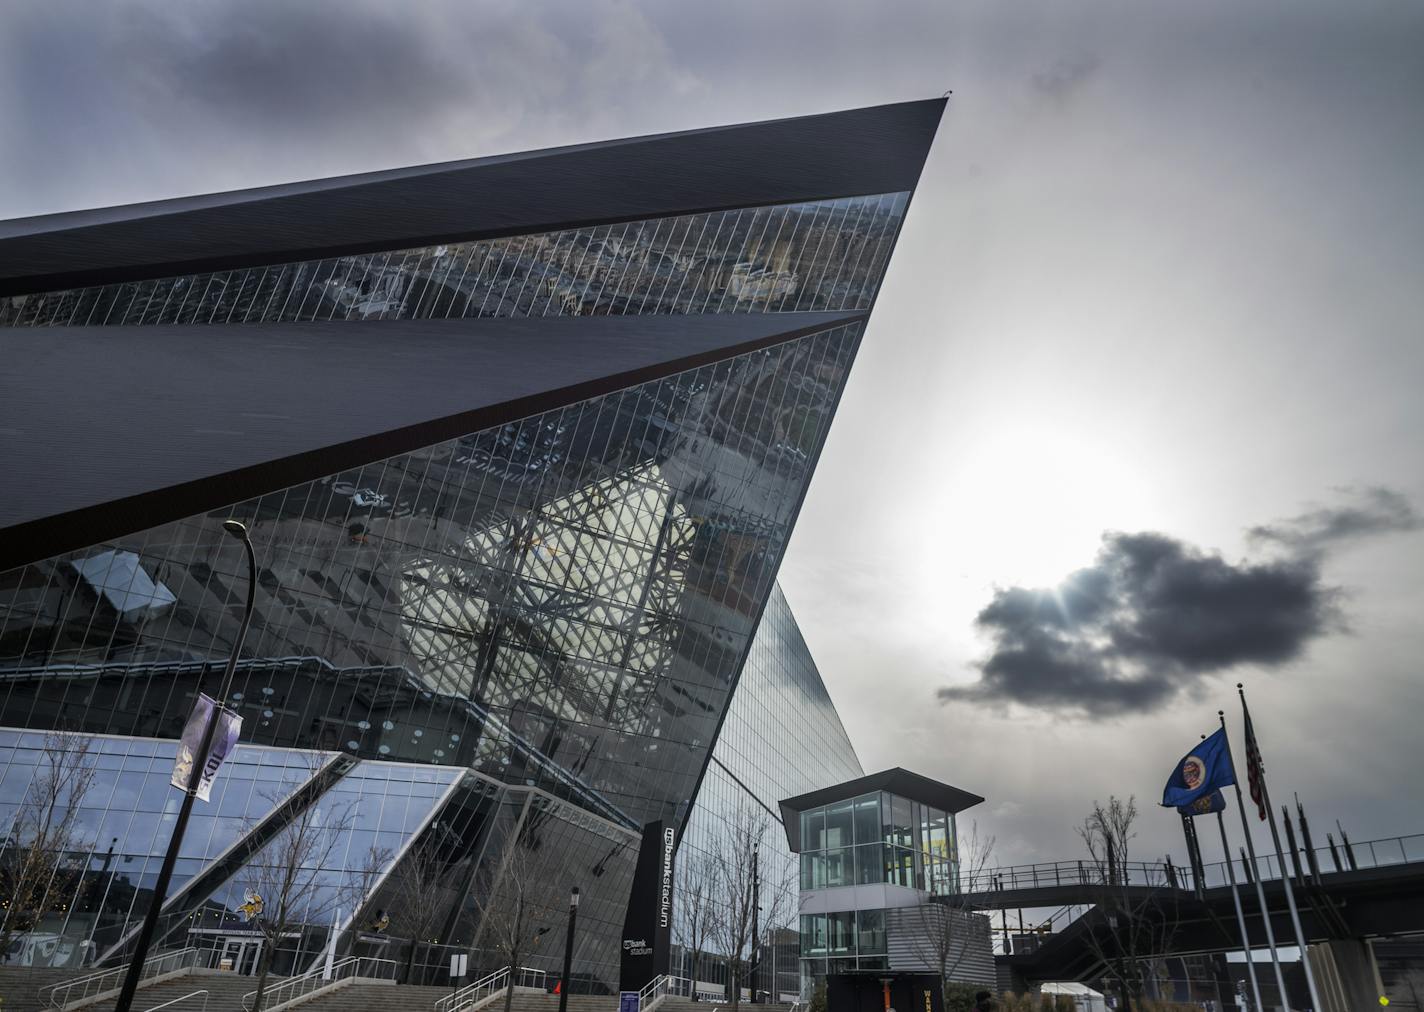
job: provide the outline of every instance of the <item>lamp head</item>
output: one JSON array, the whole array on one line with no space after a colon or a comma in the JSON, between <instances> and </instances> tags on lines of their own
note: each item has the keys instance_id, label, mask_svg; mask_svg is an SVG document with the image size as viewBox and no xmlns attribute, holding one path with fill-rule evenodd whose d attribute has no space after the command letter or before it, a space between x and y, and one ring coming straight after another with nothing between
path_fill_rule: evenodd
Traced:
<instances>
[{"instance_id":1,"label":"lamp head","mask_svg":"<svg viewBox=\"0 0 1424 1012\"><path fill-rule=\"evenodd\" d=\"M247 530L244 524L237 520L233 519L229 519L222 522L222 529L235 538L242 540L246 538Z\"/></svg>"}]
</instances>

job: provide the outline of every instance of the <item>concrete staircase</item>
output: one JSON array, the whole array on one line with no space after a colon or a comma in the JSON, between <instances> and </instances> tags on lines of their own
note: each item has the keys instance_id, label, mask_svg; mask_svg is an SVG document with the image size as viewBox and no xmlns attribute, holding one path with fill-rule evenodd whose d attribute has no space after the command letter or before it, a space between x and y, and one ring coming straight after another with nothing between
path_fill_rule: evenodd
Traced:
<instances>
[{"instance_id":1,"label":"concrete staircase","mask_svg":"<svg viewBox=\"0 0 1424 1012\"><path fill-rule=\"evenodd\" d=\"M241 1012L241 997L256 988L256 978L223 971L199 970L141 988L137 991L132 1008L134 1012L143 1012L176 998L201 990L208 990L206 1012ZM170 1006L171 1012L203 1012L203 997L199 997ZM111 998L85 1007L79 1012L112 1012L116 1000ZM282 978L269 978L269 984L278 982Z\"/></svg>"},{"instance_id":2,"label":"concrete staircase","mask_svg":"<svg viewBox=\"0 0 1424 1012\"><path fill-rule=\"evenodd\" d=\"M383 1012L432 1012L436 1000L449 996L454 989L438 986L402 985L359 979L297 1005L301 1012L361 1012L368 1009Z\"/></svg>"},{"instance_id":3,"label":"concrete staircase","mask_svg":"<svg viewBox=\"0 0 1424 1012\"><path fill-rule=\"evenodd\" d=\"M198 970L139 988L135 996L132 1012L143 1012L172 999L200 990L209 990L207 1012L241 1012L241 996L255 989L255 978L222 971ZM0 967L0 1012L54 1012L53 1008L42 1001L39 992L46 987L74 979L93 970L22 968ZM112 1012L116 999L111 997L82 1007L78 1012ZM201 1012L203 1005L201 997L171 1007L171 1012ZM283 978L271 978L273 984Z\"/></svg>"},{"instance_id":4,"label":"concrete staircase","mask_svg":"<svg viewBox=\"0 0 1424 1012\"><path fill-rule=\"evenodd\" d=\"M58 969L9 966L0 966L0 1009L4 1012L40 1012L42 1007L38 993L43 988L69 980L88 972L83 969Z\"/></svg>"},{"instance_id":5,"label":"concrete staircase","mask_svg":"<svg viewBox=\"0 0 1424 1012\"><path fill-rule=\"evenodd\" d=\"M514 996L511 1012L558 1012L559 996L545 993L518 991ZM617 995L594 995L572 994L568 998L568 1012L616 1012L618 1005ZM504 1012L504 999L502 995L480 1012Z\"/></svg>"},{"instance_id":6,"label":"concrete staircase","mask_svg":"<svg viewBox=\"0 0 1424 1012\"><path fill-rule=\"evenodd\" d=\"M366 981L358 981L305 1002L300 1006L301 1012L418 1012L431 1012L436 1001L452 994L452 988L408 985L395 985ZM511 1012L558 1012L558 996L539 992L519 990L514 995ZM567 1012L617 1012L617 996L570 995ZM501 993L481 1008L480 1012L504 1012L505 996ZM209 1012L223 1012L210 1005Z\"/></svg>"},{"instance_id":7,"label":"concrete staircase","mask_svg":"<svg viewBox=\"0 0 1424 1012\"><path fill-rule=\"evenodd\" d=\"M730 1005L723 1003L712 1003L705 1000L694 1002L689 998L677 996L667 996L657 1007L655 1012L724 1012L730 1012ZM751 1005L744 998L739 1005L738 1012L788 1012L793 1006L786 1004L761 1004Z\"/></svg>"}]
</instances>

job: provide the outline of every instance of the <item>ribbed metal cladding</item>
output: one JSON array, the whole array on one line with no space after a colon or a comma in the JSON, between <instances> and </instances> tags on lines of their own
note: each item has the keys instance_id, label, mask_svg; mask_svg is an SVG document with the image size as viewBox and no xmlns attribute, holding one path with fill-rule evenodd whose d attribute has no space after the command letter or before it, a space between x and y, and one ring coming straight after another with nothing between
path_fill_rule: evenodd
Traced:
<instances>
[{"instance_id":1,"label":"ribbed metal cladding","mask_svg":"<svg viewBox=\"0 0 1424 1012\"><path fill-rule=\"evenodd\" d=\"M939 973L935 955L936 947L931 940L945 931L950 918L954 918L947 963L949 980L992 988L996 986L995 967L988 916L950 908L942 904L933 903L922 906L886 910L887 949L891 970Z\"/></svg>"}]
</instances>

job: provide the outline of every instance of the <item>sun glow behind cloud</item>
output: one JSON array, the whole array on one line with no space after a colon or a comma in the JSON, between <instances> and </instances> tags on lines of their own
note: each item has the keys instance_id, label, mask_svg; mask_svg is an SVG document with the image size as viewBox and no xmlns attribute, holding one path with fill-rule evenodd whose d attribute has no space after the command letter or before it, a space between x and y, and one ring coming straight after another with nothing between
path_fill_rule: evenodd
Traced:
<instances>
[{"instance_id":1,"label":"sun glow behind cloud","mask_svg":"<svg viewBox=\"0 0 1424 1012\"><path fill-rule=\"evenodd\" d=\"M988 583L1048 587L1091 560L1106 529L1131 527L1151 513L1150 493L1146 484L1137 480L1132 467L1102 441L1046 424L996 430L975 441L955 468L952 487L975 492L957 495L950 506L957 534L954 565L979 587Z\"/></svg>"}]
</instances>

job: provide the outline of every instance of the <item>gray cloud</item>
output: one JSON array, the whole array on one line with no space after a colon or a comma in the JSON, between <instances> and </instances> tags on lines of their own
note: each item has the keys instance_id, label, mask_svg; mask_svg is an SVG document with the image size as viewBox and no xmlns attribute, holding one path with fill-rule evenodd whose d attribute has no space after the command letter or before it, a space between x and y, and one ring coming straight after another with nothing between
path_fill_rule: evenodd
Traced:
<instances>
[{"instance_id":1,"label":"gray cloud","mask_svg":"<svg viewBox=\"0 0 1424 1012\"><path fill-rule=\"evenodd\" d=\"M1095 562L1050 589L1010 588L999 590L974 621L993 640L993 652L979 664L978 682L939 689L939 699L1062 709L1098 716L1154 710L1168 703L1210 674L1244 664L1276 667L1298 658L1311 641L1343 627L1339 590L1322 582L1321 565L1327 550L1354 539L1418 529L1422 520L1405 494L1378 485L1358 492L1344 489L1355 501L1332 507L1315 507L1289 519L1248 529L1250 541L1285 550L1277 559L1236 564L1161 533L1107 533Z\"/></svg>"},{"instance_id":2,"label":"gray cloud","mask_svg":"<svg viewBox=\"0 0 1424 1012\"><path fill-rule=\"evenodd\" d=\"M993 653L981 663L978 683L939 689L940 700L1022 704L1040 708L1063 708L1101 716L1159 708L1208 674L1244 663L1278 665L1298 657L1309 642L1330 630L1337 623L1336 592L1322 583L1316 560L1300 558L1239 565L1157 533L1107 534L1094 565L1075 572L1055 589L1001 589L976 618L976 624L994 640Z\"/></svg>"},{"instance_id":3,"label":"gray cloud","mask_svg":"<svg viewBox=\"0 0 1424 1012\"><path fill-rule=\"evenodd\" d=\"M700 93L700 81L680 65L657 26L637 6L618 0L529 8L512 0L494 0L474 6L449 0L395 6L371 0L252 0L243 4L206 0L176 5L155 0L118 0L102 7L56 0L19 10L0 34L0 86L13 77L14 87L0 89L0 124L14 143L0 146L0 178L18 184L0 195L0 217L46 210L58 165L83 178L104 179L106 166L94 163L94 151L110 152L108 178L86 205L254 185L619 135L629 106L673 108Z\"/></svg>"},{"instance_id":4,"label":"gray cloud","mask_svg":"<svg viewBox=\"0 0 1424 1012\"><path fill-rule=\"evenodd\" d=\"M1101 63L1096 56L1084 54L1069 58L1060 59L1048 68L1034 74L1031 79L1032 87L1039 93L1060 101L1064 100L1081 87L1096 73Z\"/></svg>"},{"instance_id":5,"label":"gray cloud","mask_svg":"<svg viewBox=\"0 0 1424 1012\"><path fill-rule=\"evenodd\" d=\"M1317 554L1341 543L1382 534L1405 532L1419 529L1424 522L1406 496L1393 489L1375 486L1356 493L1351 489L1340 490L1355 495L1361 501L1333 507L1316 507L1290 518L1250 528L1247 535L1255 544L1280 546L1297 553Z\"/></svg>"}]
</instances>

